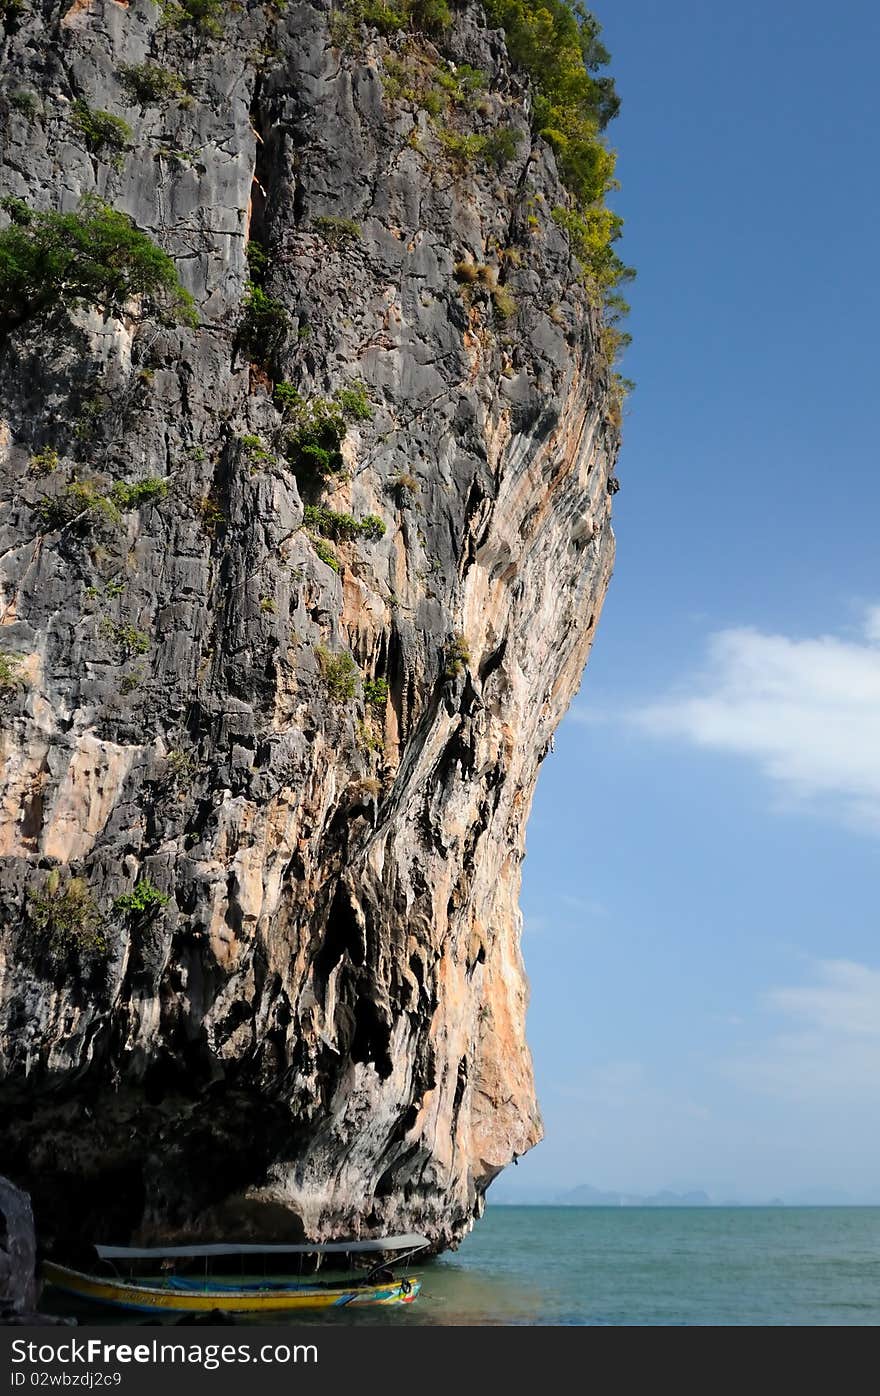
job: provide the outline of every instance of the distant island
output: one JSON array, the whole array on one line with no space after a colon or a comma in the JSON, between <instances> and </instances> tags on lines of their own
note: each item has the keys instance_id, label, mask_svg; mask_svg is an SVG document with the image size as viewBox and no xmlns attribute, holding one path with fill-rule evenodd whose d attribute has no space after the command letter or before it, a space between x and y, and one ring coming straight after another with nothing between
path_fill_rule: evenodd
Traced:
<instances>
[{"instance_id":1,"label":"distant island","mask_svg":"<svg viewBox=\"0 0 880 1396\"><path fill-rule=\"evenodd\" d=\"M723 1207L750 1205L781 1206L787 1205L782 1198L776 1197L747 1203L735 1198L716 1199L700 1188L680 1193L666 1188L650 1195L599 1189L586 1183L556 1194L537 1190L531 1195L517 1195L501 1189L490 1193L490 1201L498 1205L541 1205L587 1207Z\"/></svg>"},{"instance_id":2,"label":"distant island","mask_svg":"<svg viewBox=\"0 0 880 1396\"><path fill-rule=\"evenodd\" d=\"M622 1206L710 1206L717 1205L704 1190L698 1190L681 1193L665 1190L649 1195L600 1190L587 1184L583 1184L560 1195L556 1200L556 1205L617 1207Z\"/></svg>"}]
</instances>

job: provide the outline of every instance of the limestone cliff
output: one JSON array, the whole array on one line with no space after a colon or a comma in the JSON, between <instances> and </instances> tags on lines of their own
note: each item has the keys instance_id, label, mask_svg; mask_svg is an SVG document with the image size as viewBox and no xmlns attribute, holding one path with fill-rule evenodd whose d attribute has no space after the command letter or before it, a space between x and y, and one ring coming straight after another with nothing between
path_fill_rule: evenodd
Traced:
<instances>
[{"instance_id":1,"label":"limestone cliff","mask_svg":"<svg viewBox=\"0 0 880 1396\"><path fill-rule=\"evenodd\" d=\"M494 1175L541 1137L528 1048L518 898L525 826L540 764L581 677L612 565L611 496L619 433L598 319L553 208L565 202L550 145L530 136L529 91L479 7L460 9L443 37L380 32L323 3L205 5L207 27L151 0L9 0L0 12L2 190L38 210L75 210L89 193L125 214L171 256L198 309L198 326L164 324L133 298L123 314L81 308L11 327L0 343L2 822L0 829L0 1169L30 1189L47 1244L214 1231L312 1236L418 1228L446 1246L468 1230Z\"/></svg>"}]
</instances>

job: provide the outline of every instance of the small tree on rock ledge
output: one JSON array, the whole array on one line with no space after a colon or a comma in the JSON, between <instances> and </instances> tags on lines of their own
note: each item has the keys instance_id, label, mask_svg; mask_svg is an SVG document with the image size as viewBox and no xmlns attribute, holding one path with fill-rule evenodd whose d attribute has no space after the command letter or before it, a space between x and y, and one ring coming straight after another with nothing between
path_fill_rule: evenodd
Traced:
<instances>
[{"instance_id":1,"label":"small tree on rock ledge","mask_svg":"<svg viewBox=\"0 0 880 1396\"><path fill-rule=\"evenodd\" d=\"M132 298L140 295L163 323L198 324L193 297L181 286L173 260L124 214L89 196L74 213L36 212L20 199L10 198L1 202L12 223L0 233L0 342L21 325L51 314L86 306L104 311L105 316L119 315Z\"/></svg>"}]
</instances>

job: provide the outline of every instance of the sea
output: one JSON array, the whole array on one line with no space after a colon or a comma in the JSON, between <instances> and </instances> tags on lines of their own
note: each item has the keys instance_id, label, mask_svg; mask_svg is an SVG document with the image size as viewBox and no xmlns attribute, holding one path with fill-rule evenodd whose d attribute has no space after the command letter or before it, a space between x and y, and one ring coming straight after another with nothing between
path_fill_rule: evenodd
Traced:
<instances>
[{"instance_id":1,"label":"sea","mask_svg":"<svg viewBox=\"0 0 880 1396\"><path fill-rule=\"evenodd\" d=\"M441 1325L694 1326L874 1325L880 1323L880 1207L529 1207L492 1205L457 1251L415 1269L424 1282L421 1297L410 1306L314 1315L322 1323Z\"/></svg>"},{"instance_id":2,"label":"sea","mask_svg":"<svg viewBox=\"0 0 880 1396\"><path fill-rule=\"evenodd\" d=\"M412 1305L357 1309L353 1307L272 1316L277 1324L348 1326L429 1325L697 1326L880 1325L880 1207L605 1207L495 1206L490 1207L457 1251L410 1267L422 1279L422 1293ZM132 1317L86 1307L68 1309L57 1295L53 1311L73 1313L87 1326L132 1322Z\"/></svg>"}]
</instances>

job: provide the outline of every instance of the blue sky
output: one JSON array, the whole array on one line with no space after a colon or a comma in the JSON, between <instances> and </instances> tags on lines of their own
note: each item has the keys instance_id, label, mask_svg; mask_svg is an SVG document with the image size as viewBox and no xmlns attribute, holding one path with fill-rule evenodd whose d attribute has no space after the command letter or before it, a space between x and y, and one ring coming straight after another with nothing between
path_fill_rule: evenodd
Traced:
<instances>
[{"instance_id":1,"label":"blue sky","mask_svg":"<svg viewBox=\"0 0 880 1396\"><path fill-rule=\"evenodd\" d=\"M880 579L877 560L880 279L877 273L880 11L873 3L741 0L735 7L688 0L596 0L624 107L613 128L626 229L622 255L637 267L627 371L639 383L627 416L615 509L618 562L585 682L544 766L529 828L523 897L525 955L532 986L530 1034L548 1139L497 1186L509 1198L581 1183L636 1190L699 1184L720 1195L880 1199L880 954L876 868L880 830Z\"/></svg>"}]
</instances>

